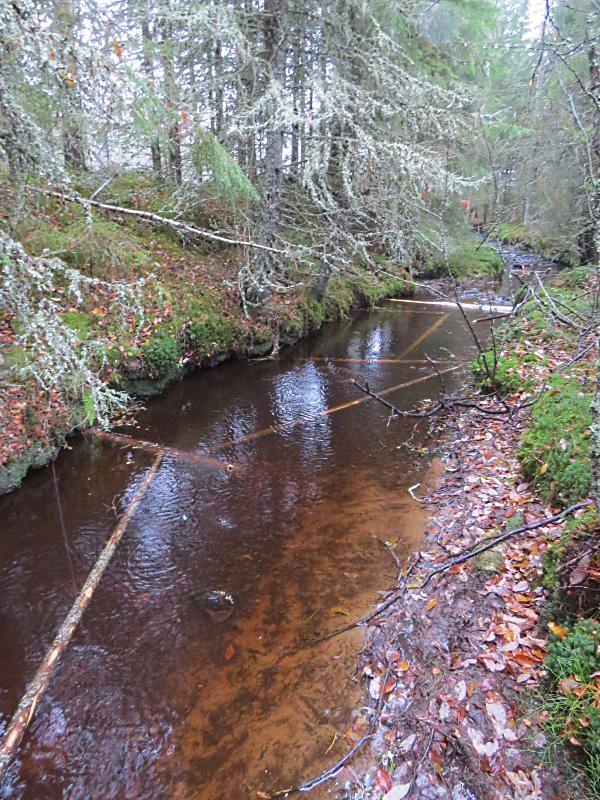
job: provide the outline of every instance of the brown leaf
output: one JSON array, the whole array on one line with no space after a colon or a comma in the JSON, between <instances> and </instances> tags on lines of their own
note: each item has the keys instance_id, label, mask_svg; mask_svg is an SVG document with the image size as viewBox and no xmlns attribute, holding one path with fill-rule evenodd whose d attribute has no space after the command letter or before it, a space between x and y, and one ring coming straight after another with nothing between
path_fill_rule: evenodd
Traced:
<instances>
[{"instance_id":1,"label":"brown leaf","mask_svg":"<svg viewBox=\"0 0 600 800\"><path fill-rule=\"evenodd\" d=\"M553 634L561 639L566 637L568 634L566 630L553 622L549 622L548 627Z\"/></svg>"}]
</instances>

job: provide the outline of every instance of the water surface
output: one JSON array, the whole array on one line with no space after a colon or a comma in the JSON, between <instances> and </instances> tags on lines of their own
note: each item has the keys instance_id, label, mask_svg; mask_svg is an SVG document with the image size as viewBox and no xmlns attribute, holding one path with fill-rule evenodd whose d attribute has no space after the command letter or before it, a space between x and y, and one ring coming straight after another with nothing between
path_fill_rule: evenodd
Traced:
<instances>
[{"instance_id":1,"label":"water surface","mask_svg":"<svg viewBox=\"0 0 600 800\"><path fill-rule=\"evenodd\" d=\"M236 472L166 454L36 712L34 720L0 789L0 797L37 800L126 799L242 800L316 776L348 750L343 734L363 693L355 665L364 633L358 630L294 654L299 644L370 611L396 579L397 567L381 540L392 540L401 559L419 547L425 523L423 508L408 496L407 487L430 480L430 464L410 451L431 443L413 419L388 423L388 410L352 385L353 376L377 391L405 383L385 397L402 409L437 395L440 385L425 357L439 358L441 371L471 360L475 352L457 312L387 303L380 310L359 313L346 323L329 327L272 361L234 362L190 376L149 404L130 436L235 464ZM0 499L0 733L4 728L115 523L155 458L155 453L95 440L77 441L50 467L28 477L19 491ZM223 589L235 597L235 613L223 624L208 618L198 597L207 589ZM457 387L465 376L458 369L444 375L448 388Z\"/></svg>"}]
</instances>

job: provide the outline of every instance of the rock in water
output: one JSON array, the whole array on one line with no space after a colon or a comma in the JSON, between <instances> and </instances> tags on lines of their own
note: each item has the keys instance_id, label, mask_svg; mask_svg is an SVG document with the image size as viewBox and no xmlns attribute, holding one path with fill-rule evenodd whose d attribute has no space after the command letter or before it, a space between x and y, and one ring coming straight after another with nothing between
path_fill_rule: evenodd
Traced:
<instances>
[{"instance_id":1,"label":"rock in water","mask_svg":"<svg viewBox=\"0 0 600 800\"><path fill-rule=\"evenodd\" d=\"M198 599L199 603L203 609L212 620L216 622L223 622L227 620L233 612L234 606L234 601L232 596L225 591L217 590L210 590L201 594Z\"/></svg>"}]
</instances>

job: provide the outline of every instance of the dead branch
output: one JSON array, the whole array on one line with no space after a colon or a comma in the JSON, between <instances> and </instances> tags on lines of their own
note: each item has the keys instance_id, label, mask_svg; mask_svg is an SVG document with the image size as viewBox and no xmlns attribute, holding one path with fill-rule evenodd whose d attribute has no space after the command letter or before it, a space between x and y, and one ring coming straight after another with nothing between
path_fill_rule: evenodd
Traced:
<instances>
[{"instance_id":1,"label":"dead branch","mask_svg":"<svg viewBox=\"0 0 600 800\"><path fill-rule=\"evenodd\" d=\"M271 800L275 798L286 796L293 793L303 792L307 792L335 777L367 742L374 738L374 734L370 734L365 736L356 743L353 748L329 769L317 777L311 780L286 789L276 791L272 793L267 793L259 792L257 796L265 800Z\"/></svg>"},{"instance_id":2,"label":"dead branch","mask_svg":"<svg viewBox=\"0 0 600 800\"><path fill-rule=\"evenodd\" d=\"M592 500L588 500L573 505L554 515L493 537L480 540L472 545L461 554L443 563L425 575L419 589L425 588L434 577L452 568L465 562L513 537L560 521L579 510L588 507L592 504ZM406 592L407 585L406 580L400 590L390 595L376 610L357 620L330 632L304 645L300 649L316 646L354 628L366 625L379 616L404 596Z\"/></svg>"},{"instance_id":3,"label":"dead branch","mask_svg":"<svg viewBox=\"0 0 600 800\"><path fill-rule=\"evenodd\" d=\"M415 410L407 411L400 411L397 407L390 403L378 394L371 391L368 382L363 386L353 378L352 382L355 386L369 396L381 403L392 412L392 417L412 417L423 418L432 416L443 408L441 402L427 412L420 412Z\"/></svg>"},{"instance_id":4,"label":"dead branch","mask_svg":"<svg viewBox=\"0 0 600 800\"><path fill-rule=\"evenodd\" d=\"M591 505L591 500L580 503L571 506L559 513L547 518L528 524L486 540L481 540L475 545L476 549L472 549L444 563L430 572L426 575L420 588L425 588L435 575L437 575L465 562L478 555L517 535L537 529L562 520L576 511L587 507Z\"/></svg>"},{"instance_id":5,"label":"dead branch","mask_svg":"<svg viewBox=\"0 0 600 800\"><path fill-rule=\"evenodd\" d=\"M40 190L45 195L68 202L78 203L82 205L97 208L113 213L132 216L154 224L169 226L184 233L224 244L254 248L288 257L290 252L246 240L231 239L197 227L190 224L159 215L152 212L132 209L77 196L66 194L53 190Z\"/></svg>"}]
</instances>

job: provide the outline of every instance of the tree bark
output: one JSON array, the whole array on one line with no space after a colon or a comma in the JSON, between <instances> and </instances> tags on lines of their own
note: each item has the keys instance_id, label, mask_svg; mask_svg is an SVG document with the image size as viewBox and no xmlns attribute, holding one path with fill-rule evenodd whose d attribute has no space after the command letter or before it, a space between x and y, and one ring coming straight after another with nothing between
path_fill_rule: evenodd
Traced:
<instances>
[{"instance_id":1,"label":"tree bark","mask_svg":"<svg viewBox=\"0 0 600 800\"><path fill-rule=\"evenodd\" d=\"M153 59L153 40L150 25L148 5L146 4L143 14L141 26L143 46L142 64L149 86L153 93L156 89L155 84L155 77ZM158 136L152 136L150 143L150 147L153 171L158 178L162 175L162 161L161 156L160 141Z\"/></svg>"},{"instance_id":2,"label":"tree bark","mask_svg":"<svg viewBox=\"0 0 600 800\"><path fill-rule=\"evenodd\" d=\"M173 34L172 25L163 19L162 63L164 74L165 104L169 119L167 133L168 137L167 156L167 172L169 179L181 186L182 180L182 168L181 135L178 104L178 90L173 59L170 53L170 40Z\"/></svg>"},{"instance_id":3,"label":"tree bark","mask_svg":"<svg viewBox=\"0 0 600 800\"><path fill-rule=\"evenodd\" d=\"M70 0L55 0L55 16L57 23L57 31L66 67L60 77L60 100L63 154L66 167L78 171L83 171L87 170L85 137L83 127L83 107L80 88L78 83L76 59L73 50L74 30L78 21Z\"/></svg>"},{"instance_id":4,"label":"tree bark","mask_svg":"<svg viewBox=\"0 0 600 800\"><path fill-rule=\"evenodd\" d=\"M263 201L260 206L256 237L265 247L272 248L276 241L281 222L281 203L283 183L283 174L284 130L281 124L274 124L272 117L275 110L274 101L269 100L265 105L265 120L267 124L265 139L265 154L262 179L263 193ZM286 74L289 0L265 0L263 22L264 56L266 76L265 92L275 83L285 86ZM259 309L264 310L268 303L272 289L269 278L280 264L273 252L263 251L257 254L255 261L255 276L257 285L253 291Z\"/></svg>"}]
</instances>

